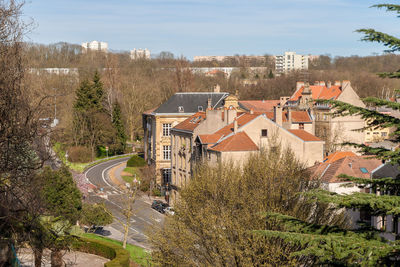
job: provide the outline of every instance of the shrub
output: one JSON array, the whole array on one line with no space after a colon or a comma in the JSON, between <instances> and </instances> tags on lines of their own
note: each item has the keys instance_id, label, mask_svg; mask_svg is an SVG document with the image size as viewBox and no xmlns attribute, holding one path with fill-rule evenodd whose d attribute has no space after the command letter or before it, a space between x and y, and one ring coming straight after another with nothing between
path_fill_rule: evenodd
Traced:
<instances>
[{"instance_id":1,"label":"shrub","mask_svg":"<svg viewBox=\"0 0 400 267\"><path fill-rule=\"evenodd\" d=\"M160 189L156 188L154 188L152 193L153 193L154 196L161 196L161 193Z\"/></svg>"},{"instance_id":2,"label":"shrub","mask_svg":"<svg viewBox=\"0 0 400 267\"><path fill-rule=\"evenodd\" d=\"M71 162L76 162L83 163L90 162L92 158L92 154L90 149L86 147L82 146L73 146L75 147L70 147L68 150L68 156L69 154L68 160Z\"/></svg>"},{"instance_id":3,"label":"shrub","mask_svg":"<svg viewBox=\"0 0 400 267\"><path fill-rule=\"evenodd\" d=\"M146 164L145 160L141 157L137 155L133 155L127 162L127 167L142 167L146 165Z\"/></svg>"},{"instance_id":4,"label":"shrub","mask_svg":"<svg viewBox=\"0 0 400 267\"><path fill-rule=\"evenodd\" d=\"M97 255L112 260L104 264L105 267L129 267L130 263L130 256L128 251L124 249L119 245L108 242L101 240L92 239L92 238L81 237L73 243L72 248L79 251Z\"/></svg>"}]
</instances>

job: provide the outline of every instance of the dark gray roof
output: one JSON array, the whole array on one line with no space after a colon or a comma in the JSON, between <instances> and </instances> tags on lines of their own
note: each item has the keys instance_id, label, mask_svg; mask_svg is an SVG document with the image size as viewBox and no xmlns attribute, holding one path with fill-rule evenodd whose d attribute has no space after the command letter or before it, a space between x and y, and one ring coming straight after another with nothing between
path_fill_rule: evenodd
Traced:
<instances>
[{"instance_id":1,"label":"dark gray roof","mask_svg":"<svg viewBox=\"0 0 400 267\"><path fill-rule=\"evenodd\" d=\"M206 111L208 103L208 99L211 98L212 108L218 108L223 106L224 100L230 93L219 92L221 93L207 92L198 92L192 93L177 93L171 97L164 103L152 112L157 114L164 113L195 113L199 111ZM199 110L199 106L201 106L203 110ZM182 107L181 109L178 107Z\"/></svg>"}]
</instances>

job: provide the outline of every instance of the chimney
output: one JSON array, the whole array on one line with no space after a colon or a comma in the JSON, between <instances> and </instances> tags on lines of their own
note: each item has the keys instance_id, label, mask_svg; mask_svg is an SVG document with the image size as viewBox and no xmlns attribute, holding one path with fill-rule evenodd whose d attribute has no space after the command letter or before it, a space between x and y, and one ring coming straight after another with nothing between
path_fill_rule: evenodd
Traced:
<instances>
[{"instance_id":1,"label":"chimney","mask_svg":"<svg viewBox=\"0 0 400 267\"><path fill-rule=\"evenodd\" d=\"M288 108L288 121L291 125L292 121L292 112L290 108Z\"/></svg>"},{"instance_id":2,"label":"chimney","mask_svg":"<svg viewBox=\"0 0 400 267\"><path fill-rule=\"evenodd\" d=\"M327 88L330 88L332 85L331 81L328 81L327 84Z\"/></svg>"},{"instance_id":3,"label":"chimney","mask_svg":"<svg viewBox=\"0 0 400 267\"><path fill-rule=\"evenodd\" d=\"M280 106L283 107L287 102L290 98L291 97L285 97L287 96L283 97L280 97Z\"/></svg>"},{"instance_id":4,"label":"chimney","mask_svg":"<svg viewBox=\"0 0 400 267\"><path fill-rule=\"evenodd\" d=\"M300 89L300 88L304 86L304 82L297 82L296 85L296 91Z\"/></svg>"},{"instance_id":5,"label":"chimney","mask_svg":"<svg viewBox=\"0 0 400 267\"><path fill-rule=\"evenodd\" d=\"M337 86L341 86L341 82L339 81L335 81L334 85Z\"/></svg>"},{"instance_id":6,"label":"chimney","mask_svg":"<svg viewBox=\"0 0 400 267\"><path fill-rule=\"evenodd\" d=\"M218 84L214 86L214 93L219 93L220 92L220 88L219 84Z\"/></svg>"},{"instance_id":7,"label":"chimney","mask_svg":"<svg viewBox=\"0 0 400 267\"><path fill-rule=\"evenodd\" d=\"M234 125L233 126L234 133L237 133L238 127L237 119L235 118L233 122Z\"/></svg>"},{"instance_id":8,"label":"chimney","mask_svg":"<svg viewBox=\"0 0 400 267\"><path fill-rule=\"evenodd\" d=\"M278 105L274 107L274 119L275 123L276 123L281 126L282 126L282 109L281 105Z\"/></svg>"},{"instance_id":9,"label":"chimney","mask_svg":"<svg viewBox=\"0 0 400 267\"><path fill-rule=\"evenodd\" d=\"M352 167L352 162L351 162L348 164L351 169Z\"/></svg>"},{"instance_id":10,"label":"chimney","mask_svg":"<svg viewBox=\"0 0 400 267\"><path fill-rule=\"evenodd\" d=\"M250 114L254 114L254 112L252 108L250 110Z\"/></svg>"},{"instance_id":11,"label":"chimney","mask_svg":"<svg viewBox=\"0 0 400 267\"><path fill-rule=\"evenodd\" d=\"M211 102L212 102L211 98L208 98L208 102L207 109L211 110L212 109L212 105Z\"/></svg>"},{"instance_id":12,"label":"chimney","mask_svg":"<svg viewBox=\"0 0 400 267\"><path fill-rule=\"evenodd\" d=\"M326 85L324 81L320 81L319 84L321 86L325 86Z\"/></svg>"},{"instance_id":13,"label":"chimney","mask_svg":"<svg viewBox=\"0 0 400 267\"><path fill-rule=\"evenodd\" d=\"M315 81L314 84L316 86L320 85L320 82L319 81Z\"/></svg>"}]
</instances>

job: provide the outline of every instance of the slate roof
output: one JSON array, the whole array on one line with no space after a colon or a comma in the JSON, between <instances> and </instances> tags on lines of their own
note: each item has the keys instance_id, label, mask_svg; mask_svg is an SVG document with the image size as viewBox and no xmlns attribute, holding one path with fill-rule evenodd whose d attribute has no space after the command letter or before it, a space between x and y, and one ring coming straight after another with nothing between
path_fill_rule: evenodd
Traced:
<instances>
[{"instance_id":1,"label":"slate roof","mask_svg":"<svg viewBox=\"0 0 400 267\"><path fill-rule=\"evenodd\" d=\"M166 102L159 106L153 113L158 114L184 113L185 114L195 113L199 111L206 111L208 103L208 99L211 98L212 108L218 108L223 106L224 102L223 100L230 94L222 92L219 93L211 92L189 92L187 93L177 93L169 98ZM183 107L183 111L179 111L179 106ZM199 110L199 106L203 107Z\"/></svg>"},{"instance_id":2,"label":"slate roof","mask_svg":"<svg viewBox=\"0 0 400 267\"><path fill-rule=\"evenodd\" d=\"M211 147L210 150L222 152L227 151L233 152L234 151L257 151L258 147L245 132L238 132L220 142L214 146Z\"/></svg>"},{"instance_id":3,"label":"slate roof","mask_svg":"<svg viewBox=\"0 0 400 267\"><path fill-rule=\"evenodd\" d=\"M331 163L327 163L325 162L314 166L309 169L312 174L324 182L332 183L341 182L345 182L340 178L336 177L341 174L345 174L350 176L364 178L370 178L371 172L382 164L380 160L375 158L371 158L371 156L354 156L350 157L348 156ZM363 172L361 168L365 169Z\"/></svg>"}]
</instances>

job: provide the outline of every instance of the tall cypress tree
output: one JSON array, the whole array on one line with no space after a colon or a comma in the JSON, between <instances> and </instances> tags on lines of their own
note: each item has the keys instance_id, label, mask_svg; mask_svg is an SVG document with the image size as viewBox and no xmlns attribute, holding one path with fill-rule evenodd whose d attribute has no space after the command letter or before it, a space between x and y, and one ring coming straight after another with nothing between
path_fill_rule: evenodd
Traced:
<instances>
[{"instance_id":1,"label":"tall cypress tree","mask_svg":"<svg viewBox=\"0 0 400 267\"><path fill-rule=\"evenodd\" d=\"M299 251L292 256L310 257L310 261L318 264L362 266L395 266L400 265L400 245L398 241L392 242L381 237L381 231L365 226L353 231L324 225L313 225L295 218L279 214L267 214L266 218L267 224L277 225L276 230L268 230L256 232L267 237L282 240L299 246ZM395 218L400 217L400 180L395 177L391 177L376 179L365 179L343 175L338 176L362 187L369 188L373 192L390 193L390 195L380 194L355 193L348 195L340 195L322 190L316 190L302 194L311 201L328 203L333 207L363 210L374 216L382 216L391 215ZM393 139L396 143L400 143L400 119L394 117L387 114L383 114L371 109L358 107L338 101L328 100L319 102L330 104L335 110L337 116L359 115L369 123L363 130L370 129L394 127ZM385 52L400 52L400 39L385 33L379 32L373 29L361 29L357 31L364 34L363 41L367 41L381 43L389 49ZM363 144L345 143L359 148L362 152L374 155L378 158L389 161L394 164L400 164L400 149L390 150L383 148L372 148ZM400 104L388 100L372 97L368 97L362 100L370 106L390 108L394 110L400 110ZM373 7L385 9L400 14L400 5L387 4L373 5ZM378 73L379 76L389 78L400 78L400 70L393 70L392 72Z\"/></svg>"},{"instance_id":2,"label":"tall cypress tree","mask_svg":"<svg viewBox=\"0 0 400 267\"><path fill-rule=\"evenodd\" d=\"M116 145L115 152L119 154L123 153L125 149L126 145L127 138L122 118L122 114L120 106L118 102L119 101L116 101L113 106L112 115L112 122L114 127L116 131Z\"/></svg>"}]
</instances>

